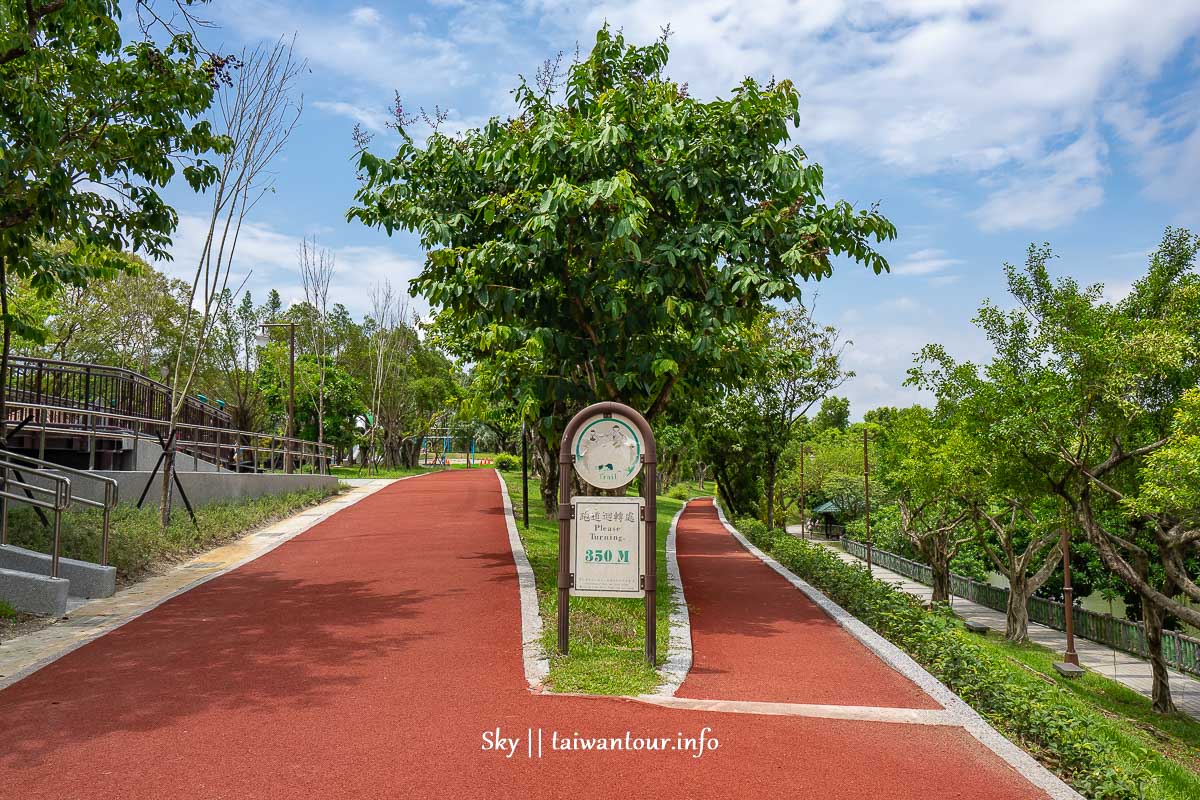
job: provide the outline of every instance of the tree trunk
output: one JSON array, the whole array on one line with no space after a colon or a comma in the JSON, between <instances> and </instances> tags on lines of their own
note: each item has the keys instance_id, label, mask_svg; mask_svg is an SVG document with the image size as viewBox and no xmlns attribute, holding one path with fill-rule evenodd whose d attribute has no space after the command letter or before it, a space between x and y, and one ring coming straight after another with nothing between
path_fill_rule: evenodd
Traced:
<instances>
[{"instance_id":1,"label":"tree trunk","mask_svg":"<svg viewBox=\"0 0 1200 800\"><path fill-rule=\"evenodd\" d=\"M1005 636L1007 640L1014 642L1023 642L1027 640L1029 619L1028 608L1028 601L1033 592L1024 574L1015 580L1010 575L1009 579L1010 585L1006 606L1006 627Z\"/></svg>"},{"instance_id":2,"label":"tree trunk","mask_svg":"<svg viewBox=\"0 0 1200 800\"><path fill-rule=\"evenodd\" d=\"M949 560L936 553L929 559L931 567L933 584L931 602L949 602L950 596L951 573Z\"/></svg>"},{"instance_id":3,"label":"tree trunk","mask_svg":"<svg viewBox=\"0 0 1200 800\"><path fill-rule=\"evenodd\" d=\"M767 465L766 484L767 516L766 520L767 530L774 530L775 494L775 487L777 476L777 459L769 456Z\"/></svg>"},{"instance_id":4,"label":"tree trunk","mask_svg":"<svg viewBox=\"0 0 1200 800\"><path fill-rule=\"evenodd\" d=\"M175 455L172 435L173 431L169 431L166 441L168 446L162 466L162 475L160 505L161 526L165 530L169 525L171 520L173 495L171 478L173 473Z\"/></svg>"},{"instance_id":5,"label":"tree trunk","mask_svg":"<svg viewBox=\"0 0 1200 800\"><path fill-rule=\"evenodd\" d=\"M1162 651L1162 641L1163 629L1166 613L1155 604L1143 597L1141 601L1148 653L1153 675L1152 706L1154 711L1164 714L1176 712L1176 707L1171 696L1168 667Z\"/></svg>"},{"instance_id":6,"label":"tree trunk","mask_svg":"<svg viewBox=\"0 0 1200 800\"><path fill-rule=\"evenodd\" d=\"M534 431L531 437L533 446L531 454L540 475L540 490L547 519L556 519L558 510L559 473L557 459L557 448L551 447L543 437Z\"/></svg>"}]
</instances>

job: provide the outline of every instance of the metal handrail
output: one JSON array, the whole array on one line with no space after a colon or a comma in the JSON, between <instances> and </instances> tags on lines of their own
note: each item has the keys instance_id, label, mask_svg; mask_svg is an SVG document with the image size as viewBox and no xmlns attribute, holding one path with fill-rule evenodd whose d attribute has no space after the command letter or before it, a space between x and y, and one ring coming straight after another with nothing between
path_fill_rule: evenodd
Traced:
<instances>
[{"instance_id":1,"label":"metal handrail","mask_svg":"<svg viewBox=\"0 0 1200 800\"><path fill-rule=\"evenodd\" d=\"M287 459L298 452L302 465L306 456L310 456L310 463L323 474L327 474L335 446L281 435L244 431L184 422L178 422L175 429L193 432L193 440L177 440L176 446L192 447L192 457L210 459L202 452L207 448L216 448L216 464L222 464L221 453L225 450L251 450L254 455L254 470L259 471L259 454L282 455ZM95 419L125 422L151 429L164 429L170 424L163 420L128 415L107 411L43 405L18 401L7 401L9 407L38 411L38 419L26 425L26 430L41 431L44 439L46 430L67 431L82 430L77 426L45 422L46 414L76 415L85 417L88 422L85 427L91 437L98 431L121 431L125 429L111 424L96 424ZM268 439L272 446L266 447L241 443L241 440ZM203 442L194 439L197 433L215 434L215 441ZM140 431L132 430L136 437ZM278 441L281 446L273 446Z\"/></svg>"},{"instance_id":2,"label":"metal handrail","mask_svg":"<svg viewBox=\"0 0 1200 800\"><path fill-rule=\"evenodd\" d=\"M10 357L10 379L5 391L16 401L15 391L20 391L21 382L19 375L27 373L37 375L37 392L25 390L27 394L37 394L39 402L43 400L41 388L43 377L56 375L63 376L81 375L89 382L95 379L101 382L107 377L149 390L164 403L164 409L169 409L174 390L168 385L129 368L100 364L15 355ZM188 396L184 398L184 406L193 413L209 416L227 426L233 422L230 413L194 397ZM66 399L59 395L52 395L60 399Z\"/></svg>"},{"instance_id":3,"label":"metal handrail","mask_svg":"<svg viewBox=\"0 0 1200 800\"><path fill-rule=\"evenodd\" d=\"M55 474L60 474L98 483L103 487L103 500L98 501L72 494L68 497L68 505L80 504L102 510L101 565L108 566L108 551L110 532L111 514L119 501L119 484L115 479L92 472L64 466L50 461L7 451L0 455L0 459L20 461L37 469L37 475L51 476ZM6 517L3 524L7 526Z\"/></svg>"},{"instance_id":4,"label":"metal handrail","mask_svg":"<svg viewBox=\"0 0 1200 800\"><path fill-rule=\"evenodd\" d=\"M61 514L72 503L71 482L65 475L49 474L44 476L54 484L54 490L9 478L10 469L20 471L22 464L14 463L13 453L0 453L0 495L0 545L7 545L8 509L9 500L16 500L40 508L52 510L54 515L54 532L51 556L51 578L58 578L61 542ZM53 495L54 502L43 500L33 496L33 491ZM13 485L24 490L24 494L16 494L8 490Z\"/></svg>"}]
</instances>

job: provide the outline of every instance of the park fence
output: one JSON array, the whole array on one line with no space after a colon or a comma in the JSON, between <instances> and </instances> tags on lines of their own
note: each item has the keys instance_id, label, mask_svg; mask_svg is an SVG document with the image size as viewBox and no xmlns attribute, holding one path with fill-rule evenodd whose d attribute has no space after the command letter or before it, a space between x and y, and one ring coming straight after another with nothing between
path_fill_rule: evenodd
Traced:
<instances>
[{"instance_id":1,"label":"park fence","mask_svg":"<svg viewBox=\"0 0 1200 800\"><path fill-rule=\"evenodd\" d=\"M1073 610L1074 631L1077 636L1143 657L1149 656L1143 624L1089 611L1076 606ZM1163 657L1172 668L1195 675L1200 675L1200 640L1174 631L1163 631ZM1006 610L1009 590L951 573L951 591L953 595L1002 612ZM872 554L874 564L926 584L933 584L931 566L873 547ZM1029 599L1028 608L1030 620L1057 630L1065 630L1064 603L1034 596ZM848 554L866 560L866 548L863 543L843 537L842 544Z\"/></svg>"}]
</instances>

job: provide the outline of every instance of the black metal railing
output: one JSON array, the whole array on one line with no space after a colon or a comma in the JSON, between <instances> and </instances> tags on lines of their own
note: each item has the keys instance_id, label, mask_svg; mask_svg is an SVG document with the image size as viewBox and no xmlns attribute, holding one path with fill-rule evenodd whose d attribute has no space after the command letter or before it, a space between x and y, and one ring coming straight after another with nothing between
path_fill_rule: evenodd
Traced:
<instances>
[{"instance_id":1,"label":"black metal railing","mask_svg":"<svg viewBox=\"0 0 1200 800\"><path fill-rule=\"evenodd\" d=\"M1073 606L1074 635L1143 657L1148 657L1148 649L1143 624ZM1200 640L1174 631L1164 631L1162 648L1164 657L1169 665L1183 672L1200 675ZM1009 590L956 574L951 574L951 593L994 610L1005 611ZM876 565L926 584L932 584L932 571L929 566L877 548L872 548L873 561ZM1029 619L1057 630L1065 630L1065 611L1063 603L1034 596L1030 598L1028 605ZM848 554L866 560L866 546L855 540L843 539L843 546Z\"/></svg>"}]
</instances>

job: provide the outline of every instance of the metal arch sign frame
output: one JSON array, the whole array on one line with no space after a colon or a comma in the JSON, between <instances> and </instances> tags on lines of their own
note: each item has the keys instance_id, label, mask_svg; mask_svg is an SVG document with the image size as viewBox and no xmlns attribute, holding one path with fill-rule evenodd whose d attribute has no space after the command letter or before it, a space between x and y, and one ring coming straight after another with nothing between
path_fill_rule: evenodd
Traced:
<instances>
[{"instance_id":1,"label":"metal arch sign frame","mask_svg":"<svg viewBox=\"0 0 1200 800\"><path fill-rule=\"evenodd\" d=\"M656 664L656 593L657 575L656 552L656 445L653 432L643 415L626 404L610 401L593 404L573 416L564 430L559 449L559 494L558 631L557 642L559 652L566 654L569 649L569 602L574 583L571 548L575 506L571 493L571 472L576 471L589 484L605 489L618 489L625 486L644 470L642 534L639 583L645 609L645 658L652 667ZM589 443L584 437L594 430L598 436ZM616 430L603 431L604 424L615 426ZM602 458L589 460L588 455L598 453ZM579 498L585 503L596 498Z\"/></svg>"}]
</instances>

